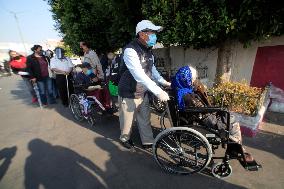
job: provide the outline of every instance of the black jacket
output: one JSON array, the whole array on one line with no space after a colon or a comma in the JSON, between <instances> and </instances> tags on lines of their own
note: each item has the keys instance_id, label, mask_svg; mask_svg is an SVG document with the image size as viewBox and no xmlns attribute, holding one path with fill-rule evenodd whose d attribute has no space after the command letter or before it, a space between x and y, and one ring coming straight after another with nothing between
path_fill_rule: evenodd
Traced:
<instances>
[{"instance_id":1,"label":"black jacket","mask_svg":"<svg viewBox=\"0 0 284 189\"><path fill-rule=\"evenodd\" d=\"M118 93L120 97L125 98L131 98L131 99L135 98L135 94L136 90L137 82L132 75L128 69L124 61L122 61L119 69L119 74L120 76L118 86ZM126 48L130 48L134 49L137 53L139 57L140 61L140 63L145 72L146 73L150 73L151 76L152 74L152 68L154 64L153 55L151 48L149 48L145 47L142 43L137 40L139 39L135 39L127 45L126 46L123 51L123 53ZM123 55L122 56L122 60L123 60Z\"/></svg>"},{"instance_id":2,"label":"black jacket","mask_svg":"<svg viewBox=\"0 0 284 189\"><path fill-rule=\"evenodd\" d=\"M38 61L34 54L27 56L27 71L29 72L31 80L32 78L36 78L38 80L36 81L41 81L43 79L41 75L40 63ZM50 61L48 57L43 56L46 60L49 65L49 61Z\"/></svg>"}]
</instances>

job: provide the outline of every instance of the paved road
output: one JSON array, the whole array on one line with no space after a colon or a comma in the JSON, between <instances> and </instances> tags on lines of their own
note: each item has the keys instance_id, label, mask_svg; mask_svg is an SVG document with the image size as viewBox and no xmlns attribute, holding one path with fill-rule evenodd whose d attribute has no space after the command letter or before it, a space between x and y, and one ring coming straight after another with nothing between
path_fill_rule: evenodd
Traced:
<instances>
[{"instance_id":1,"label":"paved road","mask_svg":"<svg viewBox=\"0 0 284 189\"><path fill-rule=\"evenodd\" d=\"M85 123L78 123L73 119L69 109L57 105L41 110L36 106L31 104L29 95L24 89L23 83L18 76L0 78L0 178L0 189L32 189L36 188L57 189L120 188L124 189L177 188L265 188L284 188L284 161L283 144L284 132L283 115L273 115L267 118L267 122L262 124L262 131L254 138L244 138L244 142L247 148L262 165L263 169L258 172L246 172L237 161L232 161L233 175L225 180L220 180L205 174L198 174L186 176L173 175L162 172L153 159L151 152L138 148L136 152L132 153L121 148L117 140L119 133L119 125L117 116L101 118L93 129ZM152 117L154 125L158 124L157 116Z\"/></svg>"}]
</instances>

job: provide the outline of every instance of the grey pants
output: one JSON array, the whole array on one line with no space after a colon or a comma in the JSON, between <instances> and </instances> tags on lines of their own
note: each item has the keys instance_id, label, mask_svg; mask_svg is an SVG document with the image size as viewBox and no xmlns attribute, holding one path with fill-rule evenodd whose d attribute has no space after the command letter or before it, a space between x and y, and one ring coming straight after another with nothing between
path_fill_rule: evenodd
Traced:
<instances>
[{"instance_id":1,"label":"grey pants","mask_svg":"<svg viewBox=\"0 0 284 189\"><path fill-rule=\"evenodd\" d=\"M146 96L143 98L134 99L118 97L119 107L119 117L121 134L120 136L120 140L124 142L125 141L129 140L131 133L133 123L136 117L136 119L142 143L143 144L152 144L154 140L150 121L150 109L148 95L144 95Z\"/></svg>"},{"instance_id":2,"label":"grey pants","mask_svg":"<svg viewBox=\"0 0 284 189\"><path fill-rule=\"evenodd\" d=\"M29 78L22 77L23 80L26 86L33 98L36 98L36 96L35 92L33 88L33 86Z\"/></svg>"},{"instance_id":3,"label":"grey pants","mask_svg":"<svg viewBox=\"0 0 284 189\"><path fill-rule=\"evenodd\" d=\"M231 121L229 131L229 138L233 141L240 144L242 143L242 138L241 133L240 126L239 122L232 121L235 120L231 118ZM214 115L208 115L203 121L204 124L210 127L214 127L214 125L217 125L218 129L225 129L226 127L226 126L221 120L217 120L216 116Z\"/></svg>"}]
</instances>

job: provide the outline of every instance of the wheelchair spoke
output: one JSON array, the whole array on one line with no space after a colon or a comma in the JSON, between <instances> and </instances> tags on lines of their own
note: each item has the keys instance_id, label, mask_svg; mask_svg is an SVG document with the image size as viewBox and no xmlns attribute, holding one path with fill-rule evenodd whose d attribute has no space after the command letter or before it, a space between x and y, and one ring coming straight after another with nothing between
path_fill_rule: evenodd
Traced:
<instances>
[{"instance_id":1,"label":"wheelchair spoke","mask_svg":"<svg viewBox=\"0 0 284 189\"><path fill-rule=\"evenodd\" d=\"M164 146L165 148L166 149L167 149L175 153L176 153L176 149L172 147L166 142L165 142L163 138L161 143L159 143L159 144ZM162 149L163 149L163 148L162 147Z\"/></svg>"},{"instance_id":2,"label":"wheelchair spoke","mask_svg":"<svg viewBox=\"0 0 284 189\"><path fill-rule=\"evenodd\" d=\"M171 131L166 134L161 136L160 139L156 143L156 149L154 153L156 159L163 168L171 172L175 172L183 174L191 173L196 172L204 168L209 160L208 151L208 145L202 141L204 140L194 133L189 132L182 130L176 131Z\"/></svg>"}]
</instances>

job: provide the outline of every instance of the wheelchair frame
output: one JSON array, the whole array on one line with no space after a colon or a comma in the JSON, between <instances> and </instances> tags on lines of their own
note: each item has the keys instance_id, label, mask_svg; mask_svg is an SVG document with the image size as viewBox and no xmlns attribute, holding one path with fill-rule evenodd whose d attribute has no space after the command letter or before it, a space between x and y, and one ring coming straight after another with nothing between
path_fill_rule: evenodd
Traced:
<instances>
[{"instance_id":1,"label":"wheelchair frame","mask_svg":"<svg viewBox=\"0 0 284 189\"><path fill-rule=\"evenodd\" d=\"M211 171L212 175L218 178L225 178L231 175L232 171L232 168L229 163L229 160L235 159L239 160L241 164L246 170L253 171L257 171L261 166L254 161L250 162L246 162L245 157L245 152L244 152L241 144L231 141L229 137L230 121L230 114L226 109L218 107L191 107L181 112L177 107L175 99L172 95L167 103L167 107L161 116L160 123L162 129L164 129L155 139L153 146L153 153L156 161L160 167L170 173L185 174L200 172L210 164L212 165ZM225 129L221 131L201 124L203 116L207 114L216 114L216 116L226 117L226 121L222 120L226 125ZM207 154L202 154L202 149L198 154L196 147L190 146L192 144L184 141L186 148L191 149L188 154L182 147L181 139L173 139L178 135L182 136L184 132L188 135L191 135L193 139L199 140ZM164 164L166 158L160 158L158 152L159 148L166 153L171 161L176 163L176 165L170 166ZM186 162L190 159L184 156L195 157L195 163L198 164L198 156L202 157L207 156L203 163L203 164L196 168L194 168L194 162ZM224 156L213 156L220 145L226 150ZM182 118L183 114L192 117L191 123L182 124ZM171 128L166 128L163 120L168 116ZM217 163L213 162L218 159L223 161ZM198 96L202 103L202 97L197 93ZM165 144L167 140L171 144ZM167 153L164 149L171 151ZM183 167L181 171L177 169L180 168ZM179 144L175 143L179 141ZM203 102L204 105L207 104Z\"/></svg>"},{"instance_id":2,"label":"wheelchair frame","mask_svg":"<svg viewBox=\"0 0 284 189\"><path fill-rule=\"evenodd\" d=\"M80 121L87 120L90 125L94 127L96 115L100 112L101 113L106 110L105 109L104 107L101 103L96 97L92 96L87 96L87 93L84 88L93 85L86 85L76 84L75 81L76 76L73 73L73 81L72 79L74 90L74 94L71 95L69 101L70 106L69 106L75 119L78 121ZM82 104L80 104L80 99L83 98L89 101L89 107L86 114L84 111L84 108ZM75 107L73 106L78 105Z\"/></svg>"}]
</instances>

